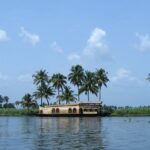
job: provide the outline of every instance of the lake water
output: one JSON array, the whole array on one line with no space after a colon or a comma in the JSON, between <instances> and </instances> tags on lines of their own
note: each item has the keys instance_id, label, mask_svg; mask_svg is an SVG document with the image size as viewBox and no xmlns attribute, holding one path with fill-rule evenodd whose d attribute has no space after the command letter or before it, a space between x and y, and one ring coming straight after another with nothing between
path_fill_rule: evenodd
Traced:
<instances>
[{"instance_id":1,"label":"lake water","mask_svg":"<svg viewBox=\"0 0 150 150\"><path fill-rule=\"evenodd\" d=\"M97 117L91 118L90 117L84 118L77 118L79 117L69 118L65 117L59 118L52 118L30 117L0 117L0 150L150 150L150 117L111 117L101 118Z\"/></svg>"}]
</instances>

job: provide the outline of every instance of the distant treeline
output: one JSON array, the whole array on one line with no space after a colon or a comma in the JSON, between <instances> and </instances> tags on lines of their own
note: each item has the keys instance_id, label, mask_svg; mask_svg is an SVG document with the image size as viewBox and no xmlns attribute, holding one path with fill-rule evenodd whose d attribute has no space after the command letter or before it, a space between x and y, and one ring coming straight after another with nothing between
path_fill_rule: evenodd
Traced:
<instances>
[{"instance_id":1,"label":"distant treeline","mask_svg":"<svg viewBox=\"0 0 150 150\"><path fill-rule=\"evenodd\" d=\"M0 95L0 108L15 108L15 105L14 104L9 102L9 100L10 100L8 96L4 96Z\"/></svg>"},{"instance_id":2,"label":"distant treeline","mask_svg":"<svg viewBox=\"0 0 150 150\"><path fill-rule=\"evenodd\" d=\"M109 106L103 105L101 110L103 115L106 116L150 116L150 106L140 106L136 107L128 106L121 107L113 106Z\"/></svg>"}]
</instances>

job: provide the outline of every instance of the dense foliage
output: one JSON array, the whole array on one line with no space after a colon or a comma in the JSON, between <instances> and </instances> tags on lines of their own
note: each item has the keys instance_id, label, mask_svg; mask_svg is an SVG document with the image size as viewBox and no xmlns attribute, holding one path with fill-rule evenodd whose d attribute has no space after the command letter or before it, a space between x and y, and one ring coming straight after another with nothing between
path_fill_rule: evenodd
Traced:
<instances>
[{"instance_id":1,"label":"dense foliage","mask_svg":"<svg viewBox=\"0 0 150 150\"><path fill-rule=\"evenodd\" d=\"M44 105L43 99L46 100L48 106L50 103L49 101L51 97L55 96L57 100L57 103L63 103L65 100L67 104L68 103L75 101L77 98L79 102L80 100L80 94L85 93L87 96L89 102L90 100L90 94L93 94L97 96L99 92L99 99L101 102L101 89L103 85L106 87L107 87L107 83L109 80L107 76L107 72L103 69L102 68L98 69L94 72L84 70L82 66L80 65L74 65L76 66L72 66L70 70L70 73L66 76L60 73L53 74L52 76L49 76L47 71L45 70L40 70L36 72L33 76L33 82L36 86L36 90L33 94L34 99L37 100L41 99L41 105ZM72 84L77 87L77 92L75 95L74 92L68 85L69 84L68 81Z\"/></svg>"},{"instance_id":2,"label":"dense foliage","mask_svg":"<svg viewBox=\"0 0 150 150\"><path fill-rule=\"evenodd\" d=\"M121 107L113 106L109 106L103 105L101 109L101 114L104 116L141 116L139 115L144 116L150 116L150 106L143 106L135 107L127 106Z\"/></svg>"},{"instance_id":3,"label":"dense foliage","mask_svg":"<svg viewBox=\"0 0 150 150\"><path fill-rule=\"evenodd\" d=\"M9 108L15 108L14 104L9 102L9 97L8 96L4 96L0 95L0 108L6 108L4 109Z\"/></svg>"}]
</instances>

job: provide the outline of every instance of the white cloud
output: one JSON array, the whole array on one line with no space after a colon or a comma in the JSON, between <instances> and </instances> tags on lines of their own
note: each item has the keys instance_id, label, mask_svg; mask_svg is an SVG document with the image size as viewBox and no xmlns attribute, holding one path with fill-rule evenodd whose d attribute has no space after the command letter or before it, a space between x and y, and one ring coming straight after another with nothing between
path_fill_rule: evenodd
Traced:
<instances>
[{"instance_id":1,"label":"white cloud","mask_svg":"<svg viewBox=\"0 0 150 150\"><path fill-rule=\"evenodd\" d=\"M68 60L72 61L75 60L82 60L82 64L84 62L86 63L90 61L94 61L94 62L98 60L112 60L112 58L107 45L105 41L106 33L105 31L99 28L95 28L92 32L89 38L88 39L84 49L78 54L75 53L77 52L71 52L73 53L68 56Z\"/></svg>"},{"instance_id":2,"label":"white cloud","mask_svg":"<svg viewBox=\"0 0 150 150\"><path fill-rule=\"evenodd\" d=\"M1 29L0 30L0 42L3 42L8 40L9 39L6 31L5 31Z\"/></svg>"},{"instance_id":3,"label":"white cloud","mask_svg":"<svg viewBox=\"0 0 150 150\"><path fill-rule=\"evenodd\" d=\"M121 68L117 70L114 76L110 78L110 81L114 83L117 83L127 85L137 85L135 86L139 85L137 86L142 86L146 84L146 80L142 79L139 79L141 78L135 76L135 75L132 74L132 72L124 68Z\"/></svg>"},{"instance_id":4,"label":"white cloud","mask_svg":"<svg viewBox=\"0 0 150 150\"><path fill-rule=\"evenodd\" d=\"M0 74L0 80L8 80L9 79L8 76L1 73Z\"/></svg>"},{"instance_id":5,"label":"white cloud","mask_svg":"<svg viewBox=\"0 0 150 150\"><path fill-rule=\"evenodd\" d=\"M53 50L59 53L63 53L63 49L60 47L56 41L54 41L50 46Z\"/></svg>"},{"instance_id":6,"label":"white cloud","mask_svg":"<svg viewBox=\"0 0 150 150\"><path fill-rule=\"evenodd\" d=\"M81 57L77 54L76 53L72 53L68 56L68 60L71 61L79 61Z\"/></svg>"},{"instance_id":7,"label":"white cloud","mask_svg":"<svg viewBox=\"0 0 150 150\"><path fill-rule=\"evenodd\" d=\"M23 75L19 75L17 79L19 81L25 82L30 81L32 81L32 75L30 74L21 74Z\"/></svg>"},{"instance_id":8,"label":"white cloud","mask_svg":"<svg viewBox=\"0 0 150 150\"><path fill-rule=\"evenodd\" d=\"M107 44L105 42L106 32L103 30L99 28L95 28L92 32L88 40L87 41L86 47L84 48L83 53L84 55L92 58L99 57L106 57L104 58L110 57L110 56Z\"/></svg>"},{"instance_id":9,"label":"white cloud","mask_svg":"<svg viewBox=\"0 0 150 150\"><path fill-rule=\"evenodd\" d=\"M135 48L136 48L143 52L144 51L150 50L150 36L148 34L144 34L136 33L136 37L138 38L138 42L135 44Z\"/></svg>"},{"instance_id":10,"label":"white cloud","mask_svg":"<svg viewBox=\"0 0 150 150\"><path fill-rule=\"evenodd\" d=\"M39 35L31 33L24 29L24 27L21 27L21 31L20 35L23 39L25 41L29 43L33 46L35 46L40 42L40 38Z\"/></svg>"},{"instance_id":11,"label":"white cloud","mask_svg":"<svg viewBox=\"0 0 150 150\"><path fill-rule=\"evenodd\" d=\"M128 80L134 80L134 77L132 77L130 71L126 69L122 68L118 69L120 70L116 70L118 71L114 74L116 75L112 77L111 80L111 81L115 82L121 80L125 80L123 79Z\"/></svg>"}]
</instances>

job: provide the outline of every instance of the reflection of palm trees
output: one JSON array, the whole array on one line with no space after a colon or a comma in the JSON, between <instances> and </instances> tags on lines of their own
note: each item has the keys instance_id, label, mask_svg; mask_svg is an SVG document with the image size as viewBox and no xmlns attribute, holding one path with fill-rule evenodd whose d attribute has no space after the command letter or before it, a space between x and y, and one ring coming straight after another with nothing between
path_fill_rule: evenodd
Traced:
<instances>
[{"instance_id":1,"label":"reflection of palm trees","mask_svg":"<svg viewBox=\"0 0 150 150\"><path fill-rule=\"evenodd\" d=\"M44 148L42 147L48 147L51 149L60 149L60 145L62 150L63 149L95 149L102 150L104 146L103 141L103 135L102 131L101 118L99 117L81 118L77 117L73 118L69 117L59 118L36 118L36 127L34 127L34 123L33 119L35 119L35 118L27 120L30 122L26 123L24 123L32 128L25 127L23 127L29 129L27 130L27 131L31 129L33 130L34 136L33 140L35 147L35 149L40 150ZM69 140L72 139L74 140Z\"/></svg>"},{"instance_id":2,"label":"reflection of palm trees","mask_svg":"<svg viewBox=\"0 0 150 150\"><path fill-rule=\"evenodd\" d=\"M80 138L79 142L82 143L82 144L80 148L83 149L88 149L90 146L90 149L97 149L102 150L104 149L103 138L102 129L101 118L99 117L94 117L88 118L84 117L86 118L80 118L80 128L79 132ZM84 145L83 148L82 145L83 145ZM82 139L81 137L82 135ZM86 147L84 146L86 145Z\"/></svg>"},{"instance_id":3,"label":"reflection of palm trees","mask_svg":"<svg viewBox=\"0 0 150 150\"><path fill-rule=\"evenodd\" d=\"M57 121L57 122L56 126L58 130L57 133L58 144L64 143L65 147L65 148L69 148L76 149L77 147L80 149L89 149L90 146L90 149L98 149L102 150L103 144L103 136L101 132L101 127L102 129L101 122L101 118L97 117L86 118L86 117L84 118L59 118ZM68 142L67 143L68 139L75 139L72 141ZM63 145L62 146L63 148Z\"/></svg>"}]
</instances>

